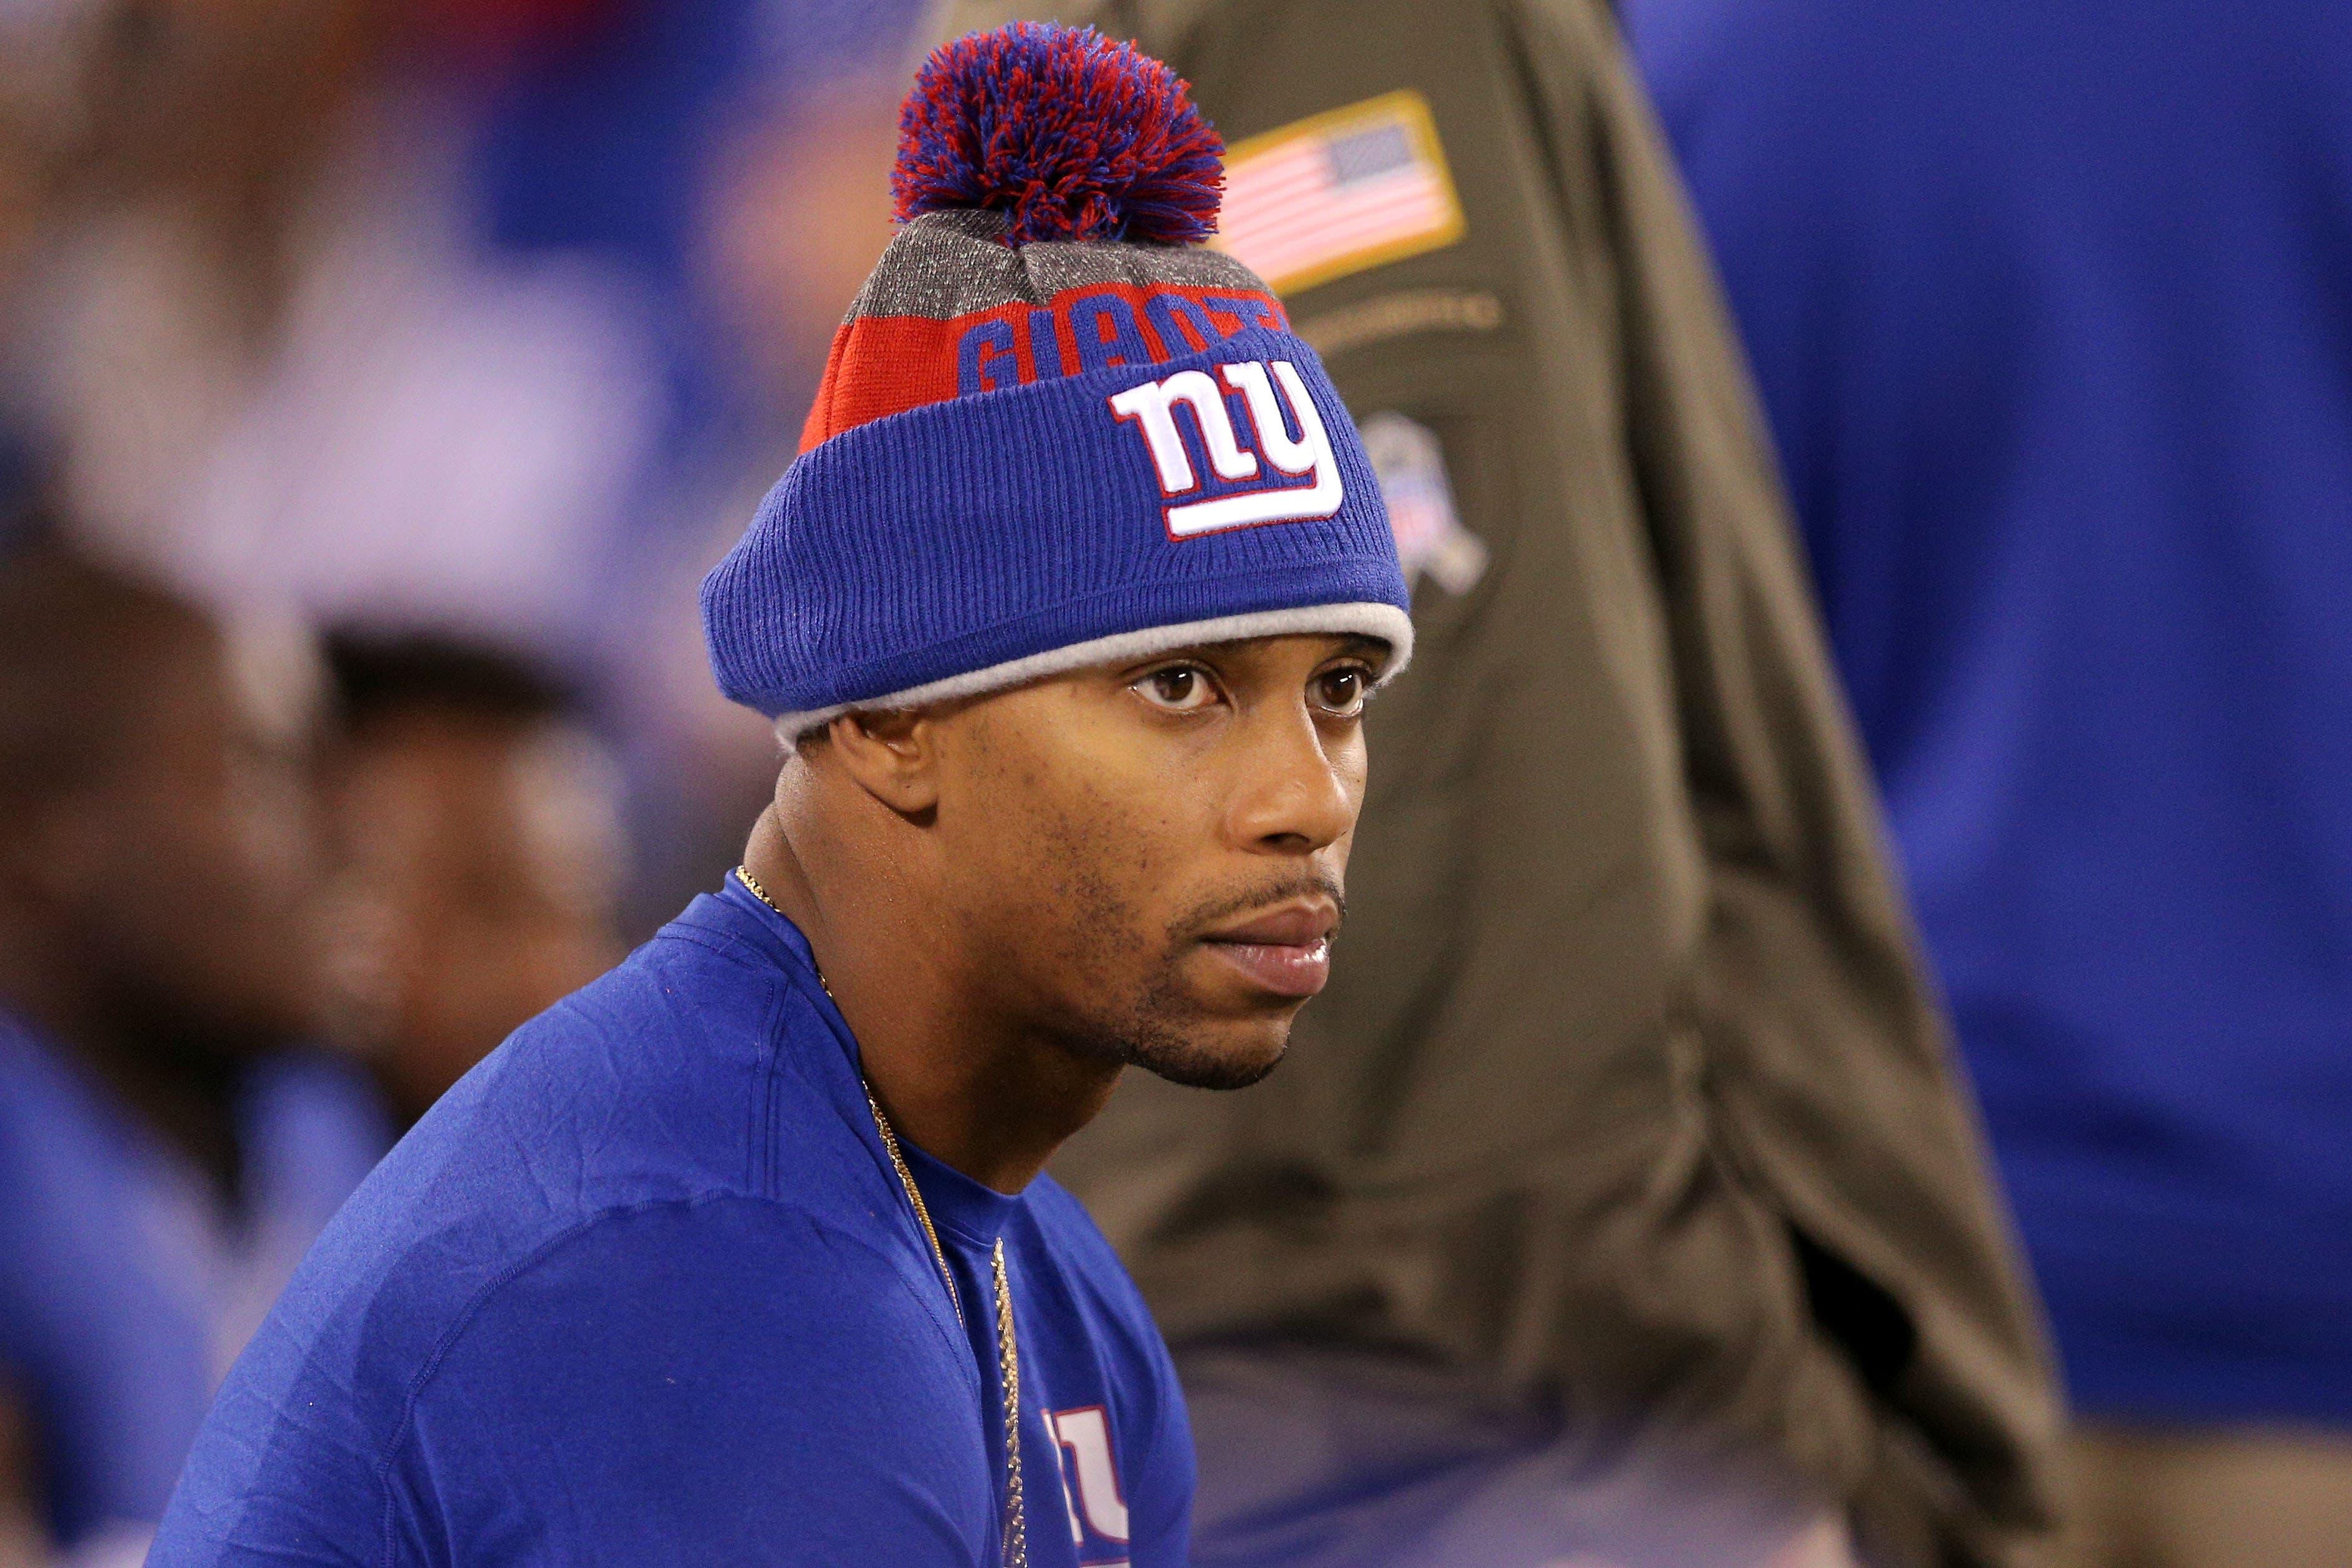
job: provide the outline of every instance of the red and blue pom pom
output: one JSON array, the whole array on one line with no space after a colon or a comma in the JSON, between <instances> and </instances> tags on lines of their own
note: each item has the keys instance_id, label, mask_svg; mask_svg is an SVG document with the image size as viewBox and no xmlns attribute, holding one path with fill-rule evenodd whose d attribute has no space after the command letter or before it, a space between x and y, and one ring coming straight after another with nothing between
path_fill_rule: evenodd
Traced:
<instances>
[{"instance_id":1,"label":"red and blue pom pom","mask_svg":"<svg viewBox=\"0 0 2352 1568\"><path fill-rule=\"evenodd\" d=\"M1223 186L1223 141L1190 100L1187 85L1165 65L1091 28L1018 23L959 38L931 54L902 109L900 145L891 184L899 222L933 210L987 208L1009 213L1008 242L1119 240L1167 245L1198 243L1213 230Z\"/></svg>"}]
</instances>

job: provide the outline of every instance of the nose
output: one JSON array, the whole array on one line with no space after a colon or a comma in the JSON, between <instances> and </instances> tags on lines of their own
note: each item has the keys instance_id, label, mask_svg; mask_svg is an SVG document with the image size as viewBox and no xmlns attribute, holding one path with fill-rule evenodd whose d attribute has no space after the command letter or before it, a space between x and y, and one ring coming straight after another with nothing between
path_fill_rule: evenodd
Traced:
<instances>
[{"instance_id":1,"label":"nose","mask_svg":"<svg viewBox=\"0 0 2352 1568\"><path fill-rule=\"evenodd\" d=\"M1235 846L1261 853L1296 856L1311 855L1339 841L1353 828L1360 804L1362 781L1360 737L1351 736L1342 748L1333 748L1301 701L1265 704L1238 728L1229 832Z\"/></svg>"}]
</instances>

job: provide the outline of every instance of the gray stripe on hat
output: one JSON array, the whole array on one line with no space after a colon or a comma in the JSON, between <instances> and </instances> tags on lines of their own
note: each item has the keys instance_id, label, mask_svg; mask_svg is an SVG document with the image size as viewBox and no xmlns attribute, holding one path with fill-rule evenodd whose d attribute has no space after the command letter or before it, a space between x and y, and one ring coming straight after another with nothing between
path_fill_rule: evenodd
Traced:
<instances>
[{"instance_id":1,"label":"gray stripe on hat","mask_svg":"<svg viewBox=\"0 0 2352 1568\"><path fill-rule=\"evenodd\" d=\"M1244 292L1270 292L1257 277L1234 258L1213 249L1105 242L1039 242L1013 249L1001 242L1006 218L993 210L952 210L924 214L908 222L893 240L850 309L846 321L866 316L902 316L942 320L1015 303L1041 304L1067 289L1112 283L1213 289Z\"/></svg>"},{"instance_id":2,"label":"gray stripe on hat","mask_svg":"<svg viewBox=\"0 0 2352 1568\"><path fill-rule=\"evenodd\" d=\"M852 710L905 710L937 702L1003 690L1038 679L1091 667L1129 662L1182 648L1281 636L1357 634L1386 642L1392 651L1375 685L1385 685L1406 668L1413 649L1413 629L1409 614L1391 604L1369 602L1319 605L1243 614L1137 630L1081 642L871 699L776 716L774 729L787 747L810 731Z\"/></svg>"}]
</instances>

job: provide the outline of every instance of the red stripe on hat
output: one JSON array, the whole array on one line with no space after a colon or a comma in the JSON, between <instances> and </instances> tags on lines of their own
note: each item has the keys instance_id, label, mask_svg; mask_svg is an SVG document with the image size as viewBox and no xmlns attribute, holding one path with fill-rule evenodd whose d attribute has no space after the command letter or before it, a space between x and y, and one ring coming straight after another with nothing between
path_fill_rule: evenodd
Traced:
<instances>
[{"instance_id":1,"label":"red stripe on hat","mask_svg":"<svg viewBox=\"0 0 2352 1568\"><path fill-rule=\"evenodd\" d=\"M976 392L997 390L1083 369L1074 311L1089 301L1112 296L1129 305L1139 341L1154 364L1207 347L1191 341L1192 327L1184 316L1171 314L1176 342L1166 342L1148 307L1156 297L1174 297L1197 309L1216 334L1226 336L1260 322L1286 331L1287 317L1270 292L1192 286L1109 283L1066 289L1042 305L1018 302L949 319L906 316L856 316L837 329L828 353L824 374L801 437L801 451L872 420ZM1032 334L1033 312L1049 311L1055 342L1050 363L1041 365ZM1098 317L1089 312L1087 321L1107 356L1118 351ZM966 338L984 328L993 328L982 337Z\"/></svg>"}]
</instances>

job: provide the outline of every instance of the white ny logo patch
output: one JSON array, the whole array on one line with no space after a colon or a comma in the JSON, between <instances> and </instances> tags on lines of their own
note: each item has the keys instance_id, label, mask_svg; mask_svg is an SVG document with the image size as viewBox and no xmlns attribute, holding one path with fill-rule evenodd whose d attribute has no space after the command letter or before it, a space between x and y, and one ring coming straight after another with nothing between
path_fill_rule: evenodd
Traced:
<instances>
[{"instance_id":1,"label":"white ny logo patch","mask_svg":"<svg viewBox=\"0 0 2352 1568\"><path fill-rule=\"evenodd\" d=\"M1278 360L1234 362L1218 366L1225 385L1243 395L1256 451L1244 448L1238 437L1223 389L1203 370L1188 370L1130 388L1108 399L1117 418L1139 425L1150 452L1162 494L1171 500L1205 490L1209 483L1195 468L1175 411L1180 405L1190 410L1212 473L1226 485L1264 479L1257 486L1168 506L1164 512L1167 532L1175 540L1238 527L1331 517L1345 497L1326 425L1292 363ZM1294 438L1283 413L1285 402L1299 433ZM1309 479L1310 483L1284 483L1277 476ZM1263 475L1260 457L1276 474Z\"/></svg>"}]
</instances>

